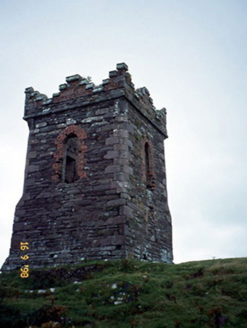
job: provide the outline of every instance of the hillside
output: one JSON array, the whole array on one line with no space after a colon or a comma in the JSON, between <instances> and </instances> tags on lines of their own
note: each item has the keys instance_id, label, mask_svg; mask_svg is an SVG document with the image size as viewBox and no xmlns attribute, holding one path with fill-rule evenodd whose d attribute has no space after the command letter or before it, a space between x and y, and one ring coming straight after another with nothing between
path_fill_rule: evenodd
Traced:
<instances>
[{"instance_id":1,"label":"hillside","mask_svg":"<svg viewBox=\"0 0 247 328\"><path fill-rule=\"evenodd\" d=\"M0 276L0 328L40 327L47 328L55 327L130 328L161 328L226 327L247 328L247 257L238 259L224 259L185 263L173 265L142 262L134 260L124 260L112 262L89 262L78 266L36 270L31 270L29 278L19 278L19 272L3 273Z\"/></svg>"}]
</instances>

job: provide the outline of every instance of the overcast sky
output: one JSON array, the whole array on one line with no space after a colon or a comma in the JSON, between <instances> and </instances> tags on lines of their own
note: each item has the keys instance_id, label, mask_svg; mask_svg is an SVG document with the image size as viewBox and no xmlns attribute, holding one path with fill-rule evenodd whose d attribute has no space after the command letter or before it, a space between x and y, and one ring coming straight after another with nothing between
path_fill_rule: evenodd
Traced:
<instances>
[{"instance_id":1,"label":"overcast sky","mask_svg":"<svg viewBox=\"0 0 247 328\"><path fill-rule=\"evenodd\" d=\"M173 221L174 263L196 260L218 258L245 257L247 250L247 94L247 0L241 0L63 0L15 0L0 0L0 109L1 113L0 128L1 157L0 166L1 181L0 188L1 209L0 216L0 266L8 255L15 207L22 194L28 130L26 122L22 120L24 109L24 89L29 86L51 97L65 81L66 76L77 74L91 76L94 83L98 85L119 62L126 62L136 88L147 86L157 109L167 107L167 125L169 138L165 141L169 204Z\"/></svg>"}]
</instances>

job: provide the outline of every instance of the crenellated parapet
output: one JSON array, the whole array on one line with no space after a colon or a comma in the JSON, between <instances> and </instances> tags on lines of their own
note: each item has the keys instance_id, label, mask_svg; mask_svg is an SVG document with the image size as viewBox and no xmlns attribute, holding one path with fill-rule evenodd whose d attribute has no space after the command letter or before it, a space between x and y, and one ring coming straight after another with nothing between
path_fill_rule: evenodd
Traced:
<instances>
[{"instance_id":1,"label":"crenellated parapet","mask_svg":"<svg viewBox=\"0 0 247 328\"><path fill-rule=\"evenodd\" d=\"M97 103L104 101L108 98L110 99L124 97L149 120L159 127L165 137L167 137L166 126L166 109L156 110L153 104L153 101L147 88L145 87L135 89L130 73L128 71L128 66L124 63L120 63L116 65L116 70L110 71L109 74L109 78L103 80L100 85L95 85L90 78L85 78L78 74L66 77L66 83L60 84L58 93L53 93L51 99L37 91L30 87L25 90L26 95L24 119L28 121L34 117L46 115L62 110L66 110L75 106L86 106L89 104Z\"/></svg>"}]
</instances>

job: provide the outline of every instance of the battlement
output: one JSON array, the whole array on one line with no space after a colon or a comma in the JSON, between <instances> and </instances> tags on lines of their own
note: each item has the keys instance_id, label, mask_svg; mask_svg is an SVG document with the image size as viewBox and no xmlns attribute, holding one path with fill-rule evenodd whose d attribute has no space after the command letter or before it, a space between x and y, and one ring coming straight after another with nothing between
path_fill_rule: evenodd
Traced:
<instances>
[{"instance_id":1,"label":"battlement","mask_svg":"<svg viewBox=\"0 0 247 328\"><path fill-rule=\"evenodd\" d=\"M90 78L85 78L78 74L66 77L66 83L60 84L59 87L59 92L53 94L52 98L50 98L31 87L27 87L25 91L26 95L24 117L27 121L31 118L39 116L47 115L51 113L70 109L74 106L86 106L89 104L98 103L107 99L112 99L121 97L125 97L129 101L146 117L160 128L167 138L166 125L166 109L157 110L153 104L153 101L147 88L145 87L135 89L130 73L128 71L128 66L124 63L120 63L116 65L116 70L110 71L109 74L109 78L103 80L100 85L95 85Z\"/></svg>"}]
</instances>

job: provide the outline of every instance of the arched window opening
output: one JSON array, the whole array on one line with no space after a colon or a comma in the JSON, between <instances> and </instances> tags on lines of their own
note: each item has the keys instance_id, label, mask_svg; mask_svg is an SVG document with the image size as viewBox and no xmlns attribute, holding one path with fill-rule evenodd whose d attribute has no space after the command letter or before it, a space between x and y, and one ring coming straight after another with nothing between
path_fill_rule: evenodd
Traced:
<instances>
[{"instance_id":1,"label":"arched window opening","mask_svg":"<svg viewBox=\"0 0 247 328\"><path fill-rule=\"evenodd\" d=\"M87 148L83 141L87 136L85 130L79 126L75 125L70 125L60 132L55 141L55 144L57 148L54 157L55 161L53 165L54 174L52 176L52 180L55 182L61 182L72 183L77 180L81 178L85 178L87 175L84 169L85 165L85 153Z\"/></svg>"},{"instance_id":2,"label":"arched window opening","mask_svg":"<svg viewBox=\"0 0 247 328\"><path fill-rule=\"evenodd\" d=\"M77 170L78 152L78 138L75 134L71 134L66 138L65 145L63 163L63 181L67 183L71 183L75 182L78 178Z\"/></svg>"},{"instance_id":3,"label":"arched window opening","mask_svg":"<svg viewBox=\"0 0 247 328\"><path fill-rule=\"evenodd\" d=\"M151 150L150 146L148 142L145 142L144 148L144 152L145 170L145 177L146 187L153 190L155 187L154 177L153 166L152 158L151 154Z\"/></svg>"},{"instance_id":4,"label":"arched window opening","mask_svg":"<svg viewBox=\"0 0 247 328\"><path fill-rule=\"evenodd\" d=\"M146 177L146 181L148 181L148 178L150 174L150 151L148 143L146 141L145 146L145 161Z\"/></svg>"}]
</instances>

